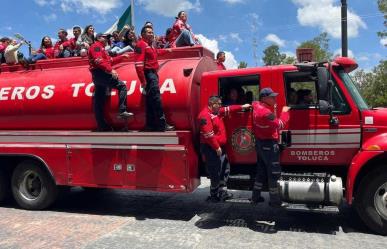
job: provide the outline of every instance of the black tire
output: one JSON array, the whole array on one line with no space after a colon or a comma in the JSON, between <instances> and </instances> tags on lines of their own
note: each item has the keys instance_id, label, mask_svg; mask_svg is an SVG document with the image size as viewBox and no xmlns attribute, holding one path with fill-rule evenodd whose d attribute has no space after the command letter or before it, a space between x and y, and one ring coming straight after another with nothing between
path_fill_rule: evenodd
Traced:
<instances>
[{"instance_id":1,"label":"black tire","mask_svg":"<svg viewBox=\"0 0 387 249\"><path fill-rule=\"evenodd\" d=\"M54 181L51 176L34 161L24 161L17 166L13 173L12 178L12 191L14 198L20 207L30 210L39 210L44 209L51 205L56 199L58 190L56 185Z\"/></svg>"},{"instance_id":2,"label":"black tire","mask_svg":"<svg viewBox=\"0 0 387 249\"><path fill-rule=\"evenodd\" d=\"M386 200L387 196L387 166L370 172L361 181L356 194L354 204L357 212L362 220L367 226L369 228L376 233L384 235L387 235L387 205L385 201L384 205L384 209L377 205L381 203L378 198Z\"/></svg>"},{"instance_id":3,"label":"black tire","mask_svg":"<svg viewBox=\"0 0 387 249\"><path fill-rule=\"evenodd\" d=\"M5 174L1 169L0 171L0 204L4 203L10 196L11 191L10 190L10 185L9 180Z\"/></svg>"}]
</instances>

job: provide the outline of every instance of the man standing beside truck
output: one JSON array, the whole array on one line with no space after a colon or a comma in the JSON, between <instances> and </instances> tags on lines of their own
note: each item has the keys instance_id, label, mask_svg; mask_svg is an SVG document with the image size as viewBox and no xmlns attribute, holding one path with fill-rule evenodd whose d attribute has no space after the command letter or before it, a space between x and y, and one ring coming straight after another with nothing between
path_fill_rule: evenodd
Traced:
<instances>
[{"instance_id":1,"label":"man standing beside truck","mask_svg":"<svg viewBox=\"0 0 387 249\"><path fill-rule=\"evenodd\" d=\"M107 43L108 35L100 33L96 35L96 42L89 48L89 58L90 70L95 87L94 94L94 112L98 127L96 131L113 131L112 127L108 125L104 117L104 108L106 97L106 93L107 89L114 88L119 91L119 112L118 116L122 118L128 118L134 115L131 113L127 112L127 89L125 83L119 80L117 72L112 67L113 60L120 57L112 58L105 52L105 47Z\"/></svg>"},{"instance_id":2,"label":"man standing beside truck","mask_svg":"<svg viewBox=\"0 0 387 249\"><path fill-rule=\"evenodd\" d=\"M253 188L252 203L257 203L265 201L261 194L263 183L267 181L269 189L270 200L269 205L274 206L281 206L281 200L279 191L278 182L281 172L281 167L279 162L280 156L280 152L278 143L279 135L279 130L284 128L289 119L289 106L284 106L279 118L276 117L276 112L273 110L276 105L276 96L279 94L274 92L271 88L263 88L260 92L260 101L254 101L252 105L253 107L253 130L256 140L257 164L256 176Z\"/></svg>"},{"instance_id":3,"label":"man standing beside truck","mask_svg":"<svg viewBox=\"0 0 387 249\"><path fill-rule=\"evenodd\" d=\"M211 181L209 201L214 202L223 201L232 197L233 196L224 189L227 179L226 169L227 165L224 161L225 155L224 149L222 149L227 141L227 137L223 117L229 115L233 112L250 109L251 105L250 104L238 105L233 105L225 107L221 107L221 99L217 96L209 97L208 106L203 109L198 116L198 119L200 127L200 150L205 159L208 173Z\"/></svg>"}]
</instances>

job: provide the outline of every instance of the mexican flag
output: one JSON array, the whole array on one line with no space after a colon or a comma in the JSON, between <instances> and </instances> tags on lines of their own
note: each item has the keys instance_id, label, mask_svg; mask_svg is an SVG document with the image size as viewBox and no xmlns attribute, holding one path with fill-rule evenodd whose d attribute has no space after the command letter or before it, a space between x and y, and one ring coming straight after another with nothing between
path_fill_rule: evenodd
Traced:
<instances>
[{"instance_id":1,"label":"mexican flag","mask_svg":"<svg viewBox=\"0 0 387 249\"><path fill-rule=\"evenodd\" d=\"M134 8L133 0L131 0L131 3L119 19L104 33L111 33L116 30L120 31L125 25L134 26L134 24L133 17L134 19L133 6Z\"/></svg>"}]
</instances>

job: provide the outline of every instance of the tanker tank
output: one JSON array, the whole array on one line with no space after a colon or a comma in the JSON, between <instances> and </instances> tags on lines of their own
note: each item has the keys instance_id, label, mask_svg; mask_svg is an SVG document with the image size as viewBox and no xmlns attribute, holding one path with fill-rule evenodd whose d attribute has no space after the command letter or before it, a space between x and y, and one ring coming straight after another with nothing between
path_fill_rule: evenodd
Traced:
<instances>
[{"instance_id":1,"label":"tanker tank","mask_svg":"<svg viewBox=\"0 0 387 249\"><path fill-rule=\"evenodd\" d=\"M92 130L96 128L96 124L93 111L92 98L94 86L92 81L87 58L74 57L39 61L27 70L18 65L10 66L2 64L0 74L0 130ZM200 46L173 49L173 52L160 57L159 65L160 88L164 110L168 122L174 125L177 130L196 130L195 119L199 110L200 84L201 76L204 72L216 70L216 64L213 59L213 54L208 50ZM127 99L128 105L128 111L134 113L134 118L128 122L130 130L140 130L144 128L145 122L145 97L141 92L140 83L134 65L134 54L129 52L129 58L124 58L112 67L118 72L120 79L126 82L128 93ZM122 129L125 125L124 121L117 118L118 106L118 98L116 90L112 90L107 96L105 108L105 116L108 122L116 129Z\"/></svg>"}]
</instances>

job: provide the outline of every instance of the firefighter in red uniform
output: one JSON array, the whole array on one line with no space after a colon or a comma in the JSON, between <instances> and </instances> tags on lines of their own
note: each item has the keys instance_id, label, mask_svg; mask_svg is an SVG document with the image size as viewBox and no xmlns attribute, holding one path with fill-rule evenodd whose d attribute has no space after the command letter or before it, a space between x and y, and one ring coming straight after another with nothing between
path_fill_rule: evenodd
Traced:
<instances>
[{"instance_id":1,"label":"firefighter in red uniform","mask_svg":"<svg viewBox=\"0 0 387 249\"><path fill-rule=\"evenodd\" d=\"M153 28L150 26L144 26L141 31L142 38L137 42L135 49L135 67L143 88L143 92L146 96L146 124L145 131L169 131L174 130L174 126L167 124L162 105L159 84L159 77L157 73L159 66L157 56L171 51L171 49L164 50L156 49L153 45L154 37Z\"/></svg>"},{"instance_id":2,"label":"firefighter in red uniform","mask_svg":"<svg viewBox=\"0 0 387 249\"><path fill-rule=\"evenodd\" d=\"M279 162L280 152L278 142L279 134L279 130L284 128L289 119L289 107L285 106L283 108L280 117L277 119L275 110L277 93L273 92L272 88L263 88L260 93L260 101L254 101L252 105L253 109L253 129L256 140L257 162L257 167L256 176L253 188L252 201L254 203L263 202L264 198L261 196L261 192L264 182L268 182L270 200L269 204L272 206L281 206L281 200L278 186L278 182L281 172L281 168Z\"/></svg>"},{"instance_id":3,"label":"firefighter in red uniform","mask_svg":"<svg viewBox=\"0 0 387 249\"><path fill-rule=\"evenodd\" d=\"M226 171L228 163L225 160L225 155L223 147L226 143L226 132L223 117L229 115L233 112L249 109L251 106L250 104L240 105L234 105L225 107L221 107L221 102L220 98L216 96L209 97L208 106L203 109L198 116L199 126L200 124L200 146L201 152L205 159L208 173L211 181L209 201L216 202L233 197L224 188L226 184L227 173Z\"/></svg>"},{"instance_id":4,"label":"firefighter in red uniform","mask_svg":"<svg viewBox=\"0 0 387 249\"><path fill-rule=\"evenodd\" d=\"M119 117L126 119L134 115L131 113L127 112L127 89L125 83L118 79L118 73L112 69L112 64L123 57L111 58L104 49L107 43L108 35L100 33L96 35L96 41L89 49L89 58L90 70L95 87L94 94L94 109L96 121L98 126L97 131L113 131L112 127L108 125L104 117L104 108L107 89L114 88L119 91Z\"/></svg>"},{"instance_id":5,"label":"firefighter in red uniform","mask_svg":"<svg viewBox=\"0 0 387 249\"><path fill-rule=\"evenodd\" d=\"M226 70L226 68L223 63L224 63L226 58L225 56L225 52L221 51L217 53L216 58L217 68L219 70Z\"/></svg>"}]
</instances>

